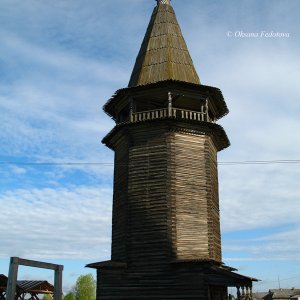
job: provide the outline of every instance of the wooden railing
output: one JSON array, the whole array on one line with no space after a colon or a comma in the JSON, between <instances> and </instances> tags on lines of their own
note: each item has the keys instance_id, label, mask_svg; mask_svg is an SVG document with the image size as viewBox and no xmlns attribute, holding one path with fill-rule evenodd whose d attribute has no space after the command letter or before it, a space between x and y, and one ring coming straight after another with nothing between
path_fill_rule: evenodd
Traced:
<instances>
[{"instance_id":1,"label":"wooden railing","mask_svg":"<svg viewBox=\"0 0 300 300\"><path fill-rule=\"evenodd\" d=\"M158 119L165 118L171 118L182 119L198 121L213 122L210 118L208 114L208 112L203 109L199 112L200 111L194 111L175 108L164 108L162 109L161 109L146 111L131 113L130 117L130 121L133 122L138 122L142 121Z\"/></svg>"},{"instance_id":2,"label":"wooden railing","mask_svg":"<svg viewBox=\"0 0 300 300\"><path fill-rule=\"evenodd\" d=\"M156 119L165 118L169 116L168 111L168 109L164 108L162 109L154 110L138 112L132 114L130 118L131 120L129 121L133 122L136 122L150 120Z\"/></svg>"}]
</instances>

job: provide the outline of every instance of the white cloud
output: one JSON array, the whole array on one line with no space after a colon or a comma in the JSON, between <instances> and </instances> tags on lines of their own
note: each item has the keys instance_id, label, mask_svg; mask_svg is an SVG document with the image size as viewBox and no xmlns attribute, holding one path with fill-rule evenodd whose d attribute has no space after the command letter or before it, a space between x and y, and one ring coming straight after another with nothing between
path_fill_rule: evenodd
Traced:
<instances>
[{"instance_id":1,"label":"white cloud","mask_svg":"<svg viewBox=\"0 0 300 300\"><path fill-rule=\"evenodd\" d=\"M1 50L2 53L8 53L6 63L12 63L13 59L17 60L21 65L26 65L30 63L32 68L38 66L43 73L51 71L57 76L56 80L63 79L67 82L71 80L78 79L85 82L89 79L93 82L99 82L103 85L108 82L111 86L115 83L119 84L127 80L126 74L120 65L116 65L116 62L109 62L102 60L95 60L90 58L82 57L66 51L48 48L26 40L12 33L1 30L1 41L2 45ZM22 70L30 74L32 69ZM64 77L67 72L68 77ZM48 80L46 84L51 84Z\"/></svg>"},{"instance_id":2,"label":"white cloud","mask_svg":"<svg viewBox=\"0 0 300 300\"><path fill-rule=\"evenodd\" d=\"M18 256L36 259L80 259L91 260L110 257L111 205L111 190L100 187L75 187L72 189L43 189L17 190L6 192L0 196L0 200L2 229L0 249L0 257Z\"/></svg>"},{"instance_id":3,"label":"white cloud","mask_svg":"<svg viewBox=\"0 0 300 300\"><path fill-rule=\"evenodd\" d=\"M15 174L18 175L22 174L26 174L26 172L27 172L25 168L18 167L18 166L13 165L11 166L10 167L11 171Z\"/></svg>"},{"instance_id":4,"label":"white cloud","mask_svg":"<svg viewBox=\"0 0 300 300\"><path fill-rule=\"evenodd\" d=\"M298 179L300 176L300 172L297 164L286 164L282 165L278 165L224 166L220 166L221 176L220 189L221 207L221 213L223 228L226 231L245 230L276 226L287 224L300 224L299 219L295 213L300 205L300 191L298 187Z\"/></svg>"},{"instance_id":5,"label":"white cloud","mask_svg":"<svg viewBox=\"0 0 300 300\"><path fill-rule=\"evenodd\" d=\"M88 162L112 160L112 153L100 144L101 139L113 126L113 122L102 111L102 106L114 91L114 85L119 85L122 80L122 70L112 66L106 62L102 63L63 52L54 51L28 42L19 37L5 33L2 37L4 42L0 52L13 62L15 55L21 63L32 66L22 71L22 77L16 77L15 82L8 84L4 81L0 87L1 128L0 137L2 141L1 154L11 158L10 160L29 158L30 161L83 161ZM84 169L89 172L93 169L89 167ZM113 83L114 77L119 84ZM13 67L13 63L9 62L9 67Z\"/></svg>"},{"instance_id":6,"label":"white cloud","mask_svg":"<svg viewBox=\"0 0 300 300\"><path fill-rule=\"evenodd\" d=\"M223 249L227 254L224 260L229 261L227 262L234 261L278 261L300 261L299 248L300 250L300 243L298 237L300 233L300 224L293 226L296 228L290 229L283 229L280 233L272 234L267 234L262 237L256 238L249 238L245 239L239 238L226 240L224 244Z\"/></svg>"}]
</instances>

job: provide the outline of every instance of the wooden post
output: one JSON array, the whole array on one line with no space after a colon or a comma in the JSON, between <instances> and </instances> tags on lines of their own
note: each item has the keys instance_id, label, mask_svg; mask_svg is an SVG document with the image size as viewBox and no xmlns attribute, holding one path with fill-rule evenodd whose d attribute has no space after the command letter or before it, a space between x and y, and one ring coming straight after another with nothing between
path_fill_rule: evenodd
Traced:
<instances>
[{"instance_id":1,"label":"wooden post","mask_svg":"<svg viewBox=\"0 0 300 300\"><path fill-rule=\"evenodd\" d=\"M54 288L54 300L62 300L62 276L63 266L59 265L58 265L56 270L55 271Z\"/></svg>"},{"instance_id":2,"label":"wooden post","mask_svg":"<svg viewBox=\"0 0 300 300\"><path fill-rule=\"evenodd\" d=\"M206 112L206 121L209 122L209 108L208 103L208 99L207 97L205 106L206 110L205 108Z\"/></svg>"},{"instance_id":3,"label":"wooden post","mask_svg":"<svg viewBox=\"0 0 300 300\"><path fill-rule=\"evenodd\" d=\"M133 100L131 97L130 102L130 114L129 112L130 116L130 122L133 122Z\"/></svg>"},{"instance_id":4,"label":"wooden post","mask_svg":"<svg viewBox=\"0 0 300 300\"><path fill-rule=\"evenodd\" d=\"M15 257L11 257L10 262L9 273L7 285L6 299L9 300L15 300L16 296L16 292L17 278L18 272L19 258Z\"/></svg>"},{"instance_id":5,"label":"wooden post","mask_svg":"<svg viewBox=\"0 0 300 300\"><path fill-rule=\"evenodd\" d=\"M204 121L204 107L202 104L201 109L201 121Z\"/></svg>"},{"instance_id":6,"label":"wooden post","mask_svg":"<svg viewBox=\"0 0 300 300\"><path fill-rule=\"evenodd\" d=\"M241 300L240 286L237 286L237 299L240 300Z\"/></svg>"},{"instance_id":7,"label":"wooden post","mask_svg":"<svg viewBox=\"0 0 300 300\"><path fill-rule=\"evenodd\" d=\"M246 299L249 300L250 299L249 296L250 296L249 292L249 288L250 287L246 286Z\"/></svg>"},{"instance_id":8,"label":"wooden post","mask_svg":"<svg viewBox=\"0 0 300 300\"><path fill-rule=\"evenodd\" d=\"M242 291L242 299L245 299L245 287L243 286L241 287Z\"/></svg>"},{"instance_id":9,"label":"wooden post","mask_svg":"<svg viewBox=\"0 0 300 300\"><path fill-rule=\"evenodd\" d=\"M54 286L54 300L62 300L62 277L63 265L59 265L43 262L29 260L16 257L11 257L10 264L8 281L7 286L7 293L6 300L15 300L16 296L16 288L17 282L18 266L21 265L26 266L46 269L50 269L55 271Z\"/></svg>"},{"instance_id":10,"label":"wooden post","mask_svg":"<svg viewBox=\"0 0 300 300\"><path fill-rule=\"evenodd\" d=\"M172 96L171 92L168 92L168 117L172 117Z\"/></svg>"}]
</instances>

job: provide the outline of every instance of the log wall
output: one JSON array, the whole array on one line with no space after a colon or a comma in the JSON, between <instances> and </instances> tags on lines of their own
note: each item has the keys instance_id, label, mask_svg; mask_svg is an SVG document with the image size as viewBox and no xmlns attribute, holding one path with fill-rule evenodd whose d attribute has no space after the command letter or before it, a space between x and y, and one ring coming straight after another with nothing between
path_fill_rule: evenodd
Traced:
<instances>
[{"instance_id":1,"label":"log wall","mask_svg":"<svg viewBox=\"0 0 300 300\"><path fill-rule=\"evenodd\" d=\"M168 192L167 187L166 175L167 171L167 158L168 156L165 132L158 128L150 129L145 127L146 131L140 130L132 134L133 144L129 151L129 171L128 192L129 214L128 216L130 224L127 238L128 248L128 259L127 263L137 266L143 266L147 265L152 266L156 263L162 264L168 260L169 250L168 205L166 196Z\"/></svg>"},{"instance_id":2,"label":"log wall","mask_svg":"<svg viewBox=\"0 0 300 300\"><path fill-rule=\"evenodd\" d=\"M113 209L112 226L112 261L127 261L127 248L126 250L127 231L128 215L127 211L128 203L128 174L129 154L130 140L125 136L117 138L119 139L115 144L115 151L114 184Z\"/></svg>"},{"instance_id":3,"label":"log wall","mask_svg":"<svg viewBox=\"0 0 300 300\"><path fill-rule=\"evenodd\" d=\"M154 262L162 264L173 259L213 260L221 262L221 248L219 210L217 165L216 166L217 150L211 137L200 132L191 134L183 132L177 127L171 128L162 122L153 122L153 127L137 124L130 129L119 133L114 142L115 158L114 194L113 213L112 260L121 261L138 266L147 264L153 266Z\"/></svg>"},{"instance_id":4,"label":"log wall","mask_svg":"<svg viewBox=\"0 0 300 300\"><path fill-rule=\"evenodd\" d=\"M206 124L201 127L196 122L172 120L154 120L125 125L111 133L105 141L115 152L114 196L113 205L112 261L123 262L127 266L123 268L103 268L98 271L98 299L204 299L208 299L209 291L201 261L221 261L220 240L217 167L216 162L217 150L213 129L220 130L218 125L211 124L211 129L206 132ZM194 269L193 264L181 265L185 261L198 261Z\"/></svg>"},{"instance_id":5,"label":"log wall","mask_svg":"<svg viewBox=\"0 0 300 300\"><path fill-rule=\"evenodd\" d=\"M168 142L170 148L169 167L171 174L171 182L172 212L173 232L172 237L175 256L179 259L209 259L221 261L221 255L220 232L217 168L216 162L217 158L217 151L210 137L206 135L191 135L177 132L170 134Z\"/></svg>"},{"instance_id":6,"label":"log wall","mask_svg":"<svg viewBox=\"0 0 300 300\"><path fill-rule=\"evenodd\" d=\"M97 299L106 300L117 300L126 299L131 300L135 299L139 300L143 299L152 300L161 300L170 299L185 300L189 299L198 300L209 300L209 288L205 281L204 273L200 270L191 270L188 268L181 268L183 269L169 270L169 272L150 274L147 272L131 273L127 270L122 271L102 270L97 273L98 278L97 295ZM216 298L213 300L221 300L221 298Z\"/></svg>"}]
</instances>

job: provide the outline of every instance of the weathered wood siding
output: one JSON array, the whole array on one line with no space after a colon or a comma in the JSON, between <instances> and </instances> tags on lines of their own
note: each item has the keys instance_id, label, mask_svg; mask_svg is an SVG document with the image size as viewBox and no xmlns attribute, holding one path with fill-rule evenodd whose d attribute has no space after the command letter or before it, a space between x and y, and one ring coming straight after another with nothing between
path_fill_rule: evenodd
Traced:
<instances>
[{"instance_id":1,"label":"weathered wood siding","mask_svg":"<svg viewBox=\"0 0 300 300\"><path fill-rule=\"evenodd\" d=\"M209 289L209 296L208 300L223 300L228 299L228 292L227 287L217 286L210 286Z\"/></svg>"},{"instance_id":2,"label":"weathered wood siding","mask_svg":"<svg viewBox=\"0 0 300 300\"><path fill-rule=\"evenodd\" d=\"M163 264L173 259L213 260L221 262L221 250L217 163L217 150L210 136L193 130L194 134L182 132L178 127L171 129L162 122L154 122L152 127L138 124L119 134L114 140L115 161L112 246L112 260L117 261L123 261L137 266L156 263Z\"/></svg>"},{"instance_id":3,"label":"weathered wood siding","mask_svg":"<svg viewBox=\"0 0 300 300\"><path fill-rule=\"evenodd\" d=\"M197 261L208 260L221 261L220 241L217 168L216 161L217 152L213 130L205 132L206 122L200 126L197 122L173 120L154 120L145 122L124 125L112 133L106 141L115 152L115 161L112 248L112 260L126 263L127 268L104 268L99 271L97 299L182 299L208 299L209 295L208 285L205 281L204 263L183 262L187 260ZM211 124L213 129L220 130L218 125Z\"/></svg>"},{"instance_id":4,"label":"weathered wood siding","mask_svg":"<svg viewBox=\"0 0 300 300\"><path fill-rule=\"evenodd\" d=\"M218 195L218 187L216 159L216 155L217 151L209 136L205 135L193 135L175 132L169 135L169 144L170 150L169 165L169 169L171 180L170 186L172 202L172 215L173 231L172 236L174 253L178 259L209 259L221 261L220 229Z\"/></svg>"},{"instance_id":5,"label":"weathered wood siding","mask_svg":"<svg viewBox=\"0 0 300 300\"><path fill-rule=\"evenodd\" d=\"M119 300L124 299L131 300L135 299L139 300L143 299L152 300L163 300L168 299L185 300L189 299L198 300L209 300L209 288L205 281L204 273L202 269L185 266L178 268L155 274L150 274L146 271L137 273L137 272L128 273L130 271L112 270L106 270L98 271L97 275L98 279L97 294L97 299L106 300Z\"/></svg>"},{"instance_id":6,"label":"weathered wood siding","mask_svg":"<svg viewBox=\"0 0 300 300\"><path fill-rule=\"evenodd\" d=\"M156 263L160 264L166 262L169 256L168 217L169 210L166 196L168 192L166 179L167 169L167 145L164 131L159 128L150 128L144 127L132 134L133 143L129 150L129 169L128 192L129 217L128 246L128 263L136 265L152 265Z\"/></svg>"},{"instance_id":7,"label":"weathered wood siding","mask_svg":"<svg viewBox=\"0 0 300 300\"><path fill-rule=\"evenodd\" d=\"M112 228L112 260L117 261L127 261L126 239L127 241L127 229L128 215L127 211L128 201L128 161L129 157L128 155L130 142L126 136L125 136L119 138L115 145L115 158L114 181L113 211Z\"/></svg>"}]
</instances>

